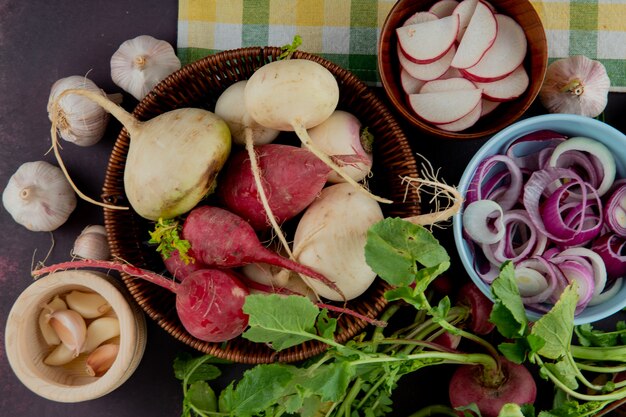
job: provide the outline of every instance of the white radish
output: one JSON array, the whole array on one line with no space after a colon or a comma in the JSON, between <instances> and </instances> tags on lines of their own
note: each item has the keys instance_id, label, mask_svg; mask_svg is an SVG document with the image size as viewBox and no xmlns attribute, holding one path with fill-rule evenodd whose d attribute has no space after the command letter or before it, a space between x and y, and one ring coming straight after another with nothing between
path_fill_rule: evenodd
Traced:
<instances>
[{"instance_id":1,"label":"white radish","mask_svg":"<svg viewBox=\"0 0 626 417\"><path fill-rule=\"evenodd\" d=\"M453 45L455 41L459 26L459 19L457 15L453 15L436 20L396 28L396 32L400 46L405 54L411 61L422 64L426 64L435 61L445 55Z\"/></svg>"},{"instance_id":2,"label":"white radish","mask_svg":"<svg viewBox=\"0 0 626 417\"><path fill-rule=\"evenodd\" d=\"M457 0L439 0L430 7L429 12L433 13L439 18L450 16L458 5L459 4Z\"/></svg>"},{"instance_id":3,"label":"white radish","mask_svg":"<svg viewBox=\"0 0 626 417\"><path fill-rule=\"evenodd\" d=\"M417 115L427 121L436 124L444 124L453 122L458 120L472 111L480 101L482 93L479 89L470 90L447 91L409 95L409 103Z\"/></svg>"},{"instance_id":4,"label":"white radish","mask_svg":"<svg viewBox=\"0 0 626 417\"><path fill-rule=\"evenodd\" d=\"M423 81L430 81L442 77L448 70L456 51L456 47L452 45L448 52L438 59L429 63L423 64L416 63L408 58L399 45L397 49L399 61L402 69L408 72L413 77Z\"/></svg>"},{"instance_id":5,"label":"white radish","mask_svg":"<svg viewBox=\"0 0 626 417\"><path fill-rule=\"evenodd\" d=\"M51 108L56 108L60 99L66 95L73 94L84 96L100 105L122 123L130 135L130 143L127 154L124 171L124 190L133 209L141 216L147 219L172 218L185 213L195 206L215 188L215 181L218 173L226 161L231 150L231 136L227 124L212 112L196 108L182 108L166 112L147 121L140 121L107 98L88 90L74 89L65 91L57 97ZM71 180L59 153L57 136L58 118L53 117L51 131L54 153L62 170L79 196L85 200L98 205L111 208L121 208L93 200L81 192Z\"/></svg>"},{"instance_id":6,"label":"white radish","mask_svg":"<svg viewBox=\"0 0 626 417\"><path fill-rule=\"evenodd\" d=\"M483 82L476 82L476 87L483 89L483 97L492 101L509 101L517 98L525 92L529 84L529 77L522 64L506 77L500 80L482 83Z\"/></svg>"},{"instance_id":7,"label":"white radish","mask_svg":"<svg viewBox=\"0 0 626 417\"><path fill-rule=\"evenodd\" d=\"M497 21L492 11L483 2L479 1L476 7L465 32L457 48L457 51L450 65L456 68L466 68L471 67L477 63L494 43L498 30Z\"/></svg>"},{"instance_id":8,"label":"white radish","mask_svg":"<svg viewBox=\"0 0 626 417\"><path fill-rule=\"evenodd\" d=\"M345 173L355 181L361 181L370 173L373 162L372 147L373 136L369 132L362 129L362 124L356 116L346 111L336 110L328 119L308 131L313 144L324 153L333 156L354 156L355 160L344 167ZM328 181L332 183L345 182L344 178L332 171L328 177Z\"/></svg>"},{"instance_id":9,"label":"white radish","mask_svg":"<svg viewBox=\"0 0 626 417\"><path fill-rule=\"evenodd\" d=\"M317 301L317 297L313 291L303 280L298 274L292 272L276 266L262 263L254 263L243 266L241 270L242 274L249 279L255 282L272 288L285 289L308 297L313 301Z\"/></svg>"},{"instance_id":10,"label":"white radish","mask_svg":"<svg viewBox=\"0 0 626 417\"><path fill-rule=\"evenodd\" d=\"M367 238L367 231L371 225L383 219L383 214L378 204L366 195L356 192L346 183L331 185L324 189L317 200L306 210L297 226L294 238L293 251L298 262L316 269L336 284L347 300L354 299L363 293L372 283L376 276L366 262L364 249ZM344 297L320 282L304 279L318 295L334 301L343 301Z\"/></svg>"},{"instance_id":11,"label":"white radish","mask_svg":"<svg viewBox=\"0 0 626 417\"><path fill-rule=\"evenodd\" d=\"M354 187L381 202L390 203L389 200L373 196L349 176L327 155L315 147L309 137L307 130L323 122L335 111L339 100L339 86L332 73L327 69L314 61L303 59L287 59L271 62L257 69L249 79L244 91L245 105L248 112L257 123L267 127L283 131L293 131L307 148Z\"/></svg>"},{"instance_id":12,"label":"white radish","mask_svg":"<svg viewBox=\"0 0 626 417\"><path fill-rule=\"evenodd\" d=\"M527 40L523 29L513 18L500 14L496 14L495 17L497 21L498 29L496 38L493 44L487 51L477 64L469 68L462 69L463 74L472 81L485 82L495 81L503 78L512 73L515 69L521 65L526 55L527 49Z\"/></svg>"}]
</instances>

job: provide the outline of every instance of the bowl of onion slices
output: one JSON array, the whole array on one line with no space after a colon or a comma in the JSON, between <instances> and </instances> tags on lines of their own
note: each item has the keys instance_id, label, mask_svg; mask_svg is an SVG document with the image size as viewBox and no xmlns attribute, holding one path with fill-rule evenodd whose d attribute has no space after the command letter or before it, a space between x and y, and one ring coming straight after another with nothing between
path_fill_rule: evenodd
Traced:
<instances>
[{"instance_id":1,"label":"bowl of onion slices","mask_svg":"<svg viewBox=\"0 0 626 417\"><path fill-rule=\"evenodd\" d=\"M490 284L498 275L502 264L510 261L514 266L516 281L529 318L535 320L552 307L565 287L574 281L578 284L579 297L575 317L575 324L595 322L611 315L626 307L626 222L626 136L615 128L592 118L567 114L552 114L528 118L512 125L496 134L483 145L469 163L459 183L459 189L465 197L463 209L455 216L453 228L455 241L462 263L474 282L484 294L491 298Z\"/></svg>"}]
</instances>

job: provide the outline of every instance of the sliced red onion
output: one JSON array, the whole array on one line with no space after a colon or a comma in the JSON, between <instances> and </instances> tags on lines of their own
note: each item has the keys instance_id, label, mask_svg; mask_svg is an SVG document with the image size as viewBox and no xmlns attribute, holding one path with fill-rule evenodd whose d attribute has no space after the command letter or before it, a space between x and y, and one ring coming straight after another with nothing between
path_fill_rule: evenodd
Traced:
<instances>
[{"instance_id":1,"label":"sliced red onion","mask_svg":"<svg viewBox=\"0 0 626 417\"><path fill-rule=\"evenodd\" d=\"M557 145L565 140L566 136L550 130L541 130L532 132L514 140L508 147L506 154L509 157L522 169L536 170L540 168L539 159L539 153L546 149L554 149Z\"/></svg>"},{"instance_id":2,"label":"sliced red onion","mask_svg":"<svg viewBox=\"0 0 626 417\"><path fill-rule=\"evenodd\" d=\"M504 165L510 174L510 180L507 191L503 193L497 201L505 212L513 207L518 200L520 194L522 189L522 174L520 169L510 158L505 155L495 155L488 157L479 164L470 183L465 197L467 202L471 203L475 201L485 199L485 197L482 192L482 184L492 176L501 171L500 165ZM497 166L498 170L494 171Z\"/></svg>"},{"instance_id":3,"label":"sliced red onion","mask_svg":"<svg viewBox=\"0 0 626 417\"><path fill-rule=\"evenodd\" d=\"M493 200L478 200L471 203L464 208L462 216L463 226L465 233L473 240L478 243L485 244L492 244L498 242L504 237L505 231L503 220L503 212L501 206Z\"/></svg>"},{"instance_id":4,"label":"sliced red onion","mask_svg":"<svg viewBox=\"0 0 626 417\"><path fill-rule=\"evenodd\" d=\"M561 252L559 256L562 257L574 256L578 257L582 257L588 260L591 264L594 282L593 300L600 295L606 286L607 276L606 268L602 257L590 249L581 247L567 249Z\"/></svg>"},{"instance_id":5,"label":"sliced red onion","mask_svg":"<svg viewBox=\"0 0 626 417\"><path fill-rule=\"evenodd\" d=\"M576 312L582 311L590 301L592 299L594 292L594 282L592 269L584 264L584 263L572 260L566 260L556 264L557 269L561 272L569 284L576 281L578 285L578 293L579 297L576 308Z\"/></svg>"},{"instance_id":6,"label":"sliced red onion","mask_svg":"<svg viewBox=\"0 0 626 417\"><path fill-rule=\"evenodd\" d=\"M518 209L505 212L502 219L504 226L506 232L504 238L494 244L482 246L486 256L491 262L497 265L509 260L515 262L517 262L529 257L540 254L544 251L547 244L547 240L546 236L538 232L535 226L526 212ZM521 239L517 238L522 235Z\"/></svg>"},{"instance_id":7,"label":"sliced red onion","mask_svg":"<svg viewBox=\"0 0 626 417\"><path fill-rule=\"evenodd\" d=\"M615 189L610 195L604 206L603 214L604 214L605 221L609 228L616 234L623 237L626 237L626 184L623 184Z\"/></svg>"},{"instance_id":8,"label":"sliced red onion","mask_svg":"<svg viewBox=\"0 0 626 417\"><path fill-rule=\"evenodd\" d=\"M619 278L612 282L610 286L604 290L601 294L592 298L588 304L588 306L598 305L612 298L620 291L623 284L623 278Z\"/></svg>"},{"instance_id":9,"label":"sliced red onion","mask_svg":"<svg viewBox=\"0 0 626 417\"><path fill-rule=\"evenodd\" d=\"M615 234L609 233L603 235L594 241L592 245L592 250L602 258L606 269L608 279L613 280L626 275L626 239Z\"/></svg>"},{"instance_id":10,"label":"sliced red onion","mask_svg":"<svg viewBox=\"0 0 626 417\"><path fill-rule=\"evenodd\" d=\"M556 274L554 266L546 260L539 256L535 256L522 261L515 266L515 275L520 293L525 304L532 304L541 303L547 301L556 288Z\"/></svg>"},{"instance_id":11,"label":"sliced red onion","mask_svg":"<svg viewBox=\"0 0 626 417\"><path fill-rule=\"evenodd\" d=\"M616 165L615 160L609 149L605 145L598 141L585 137L572 137L558 145L555 149L550 159L549 165L553 167L558 166L558 161L562 154L568 151L573 150L583 151L595 156L600 162L603 169L602 178L600 184L597 188L598 195L602 196L609 190L615 180L616 172Z\"/></svg>"},{"instance_id":12,"label":"sliced red onion","mask_svg":"<svg viewBox=\"0 0 626 417\"><path fill-rule=\"evenodd\" d=\"M597 161L597 158L592 158L592 156L580 151L572 150L563 153L556 163L559 168L565 168L570 169L575 172L586 182L590 184L593 188L597 188L600 184L600 179L603 175L603 170L598 171L593 161ZM552 153L549 160L546 161L547 166L555 166L550 164L552 163Z\"/></svg>"}]
</instances>

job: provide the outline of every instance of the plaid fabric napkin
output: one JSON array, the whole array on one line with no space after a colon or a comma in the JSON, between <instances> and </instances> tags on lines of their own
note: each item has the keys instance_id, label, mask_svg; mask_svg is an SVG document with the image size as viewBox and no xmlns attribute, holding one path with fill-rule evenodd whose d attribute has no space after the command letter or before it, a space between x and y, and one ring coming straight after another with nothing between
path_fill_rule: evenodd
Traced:
<instances>
[{"instance_id":1,"label":"plaid fabric napkin","mask_svg":"<svg viewBox=\"0 0 626 417\"><path fill-rule=\"evenodd\" d=\"M178 33L178 53L183 65L218 51L258 45L280 46L291 43L295 34L299 34L303 39L301 50L317 54L351 71L362 80L370 84L378 83L376 53L379 30L395 0L179 0ZM626 0L531 0L542 20L547 33L550 60L580 54L599 60L605 65L611 79L612 91L626 91Z\"/></svg>"}]
</instances>

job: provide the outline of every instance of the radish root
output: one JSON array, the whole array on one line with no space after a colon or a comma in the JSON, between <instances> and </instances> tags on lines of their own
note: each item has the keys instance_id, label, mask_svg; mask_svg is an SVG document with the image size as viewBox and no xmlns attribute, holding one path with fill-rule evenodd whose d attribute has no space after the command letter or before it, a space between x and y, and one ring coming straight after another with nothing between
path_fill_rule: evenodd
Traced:
<instances>
[{"instance_id":1,"label":"radish root","mask_svg":"<svg viewBox=\"0 0 626 417\"><path fill-rule=\"evenodd\" d=\"M112 205L95 200L86 195L80 191L71 178L60 154L59 147L58 132L59 124L64 123L65 118L60 106L60 100L67 95L71 94L75 94L83 96L98 104L120 121L130 133L140 122L116 104L106 97L90 91L77 89L69 89L62 92L55 100L52 105L51 122L51 139L53 151L60 168L71 186L80 198L88 202L105 208L123 210L128 210L130 207Z\"/></svg>"},{"instance_id":2,"label":"radish root","mask_svg":"<svg viewBox=\"0 0 626 417\"><path fill-rule=\"evenodd\" d=\"M441 223L447 221L461 209L464 199L462 195L456 188L445 183L445 181L438 179L438 169L436 172L430 163L423 155L416 154L423 159L421 176L424 178L401 177L403 183L407 184L406 194L412 188L418 195L418 201L422 200L419 196L423 193L431 196L429 203L435 207L435 211L430 213L413 216L404 219L414 224L425 226L437 226L442 227ZM442 199L448 203L442 208L441 204Z\"/></svg>"}]
</instances>

